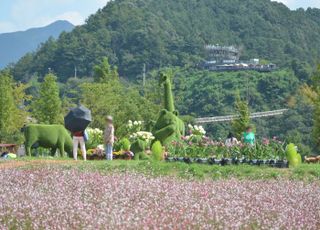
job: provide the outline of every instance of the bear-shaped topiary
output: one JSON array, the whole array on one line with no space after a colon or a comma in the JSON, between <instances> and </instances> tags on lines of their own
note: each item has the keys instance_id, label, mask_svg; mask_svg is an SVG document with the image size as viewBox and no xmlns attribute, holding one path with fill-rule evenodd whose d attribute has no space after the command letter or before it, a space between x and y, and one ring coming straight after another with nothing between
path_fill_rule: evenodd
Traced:
<instances>
[{"instance_id":1,"label":"bear-shaped topiary","mask_svg":"<svg viewBox=\"0 0 320 230\"><path fill-rule=\"evenodd\" d=\"M290 143L286 148L286 156L290 167L295 167L301 164L302 160L302 159L301 155L297 152L296 147L293 143Z\"/></svg>"},{"instance_id":2,"label":"bear-shaped topiary","mask_svg":"<svg viewBox=\"0 0 320 230\"><path fill-rule=\"evenodd\" d=\"M41 125L33 124L27 126L24 128L25 142L25 146L27 155L31 157L31 148L36 145L38 147L48 148L51 149L51 153L54 154L58 148L62 156L65 152L67 152L69 157L72 157L72 139L70 135L63 125Z\"/></svg>"}]
</instances>

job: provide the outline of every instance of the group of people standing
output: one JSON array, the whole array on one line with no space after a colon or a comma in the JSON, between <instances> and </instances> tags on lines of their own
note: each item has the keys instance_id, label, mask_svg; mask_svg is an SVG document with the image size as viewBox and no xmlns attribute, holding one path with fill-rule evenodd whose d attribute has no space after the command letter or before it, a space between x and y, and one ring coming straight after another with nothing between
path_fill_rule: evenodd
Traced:
<instances>
[{"instance_id":1,"label":"group of people standing","mask_svg":"<svg viewBox=\"0 0 320 230\"><path fill-rule=\"evenodd\" d=\"M107 116L106 119L106 124L104 132L104 139L106 158L108 160L112 160L113 158L113 145L115 140L115 136L114 134L115 130L113 124L113 117L111 116ZM74 160L77 160L78 154L78 150L79 144L81 150L84 161L86 161L86 149L85 142L87 138L88 138L85 130L81 131L72 133L73 139L73 156Z\"/></svg>"},{"instance_id":2,"label":"group of people standing","mask_svg":"<svg viewBox=\"0 0 320 230\"><path fill-rule=\"evenodd\" d=\"M248 126L243 134L243 135L242 139L245 144L253 146L255 143L255 135L251 126ZM238 145L240 143L234 135L230 132L225 142L225 146L228 147L232 147Z\"/></svg>"}]
</instances>

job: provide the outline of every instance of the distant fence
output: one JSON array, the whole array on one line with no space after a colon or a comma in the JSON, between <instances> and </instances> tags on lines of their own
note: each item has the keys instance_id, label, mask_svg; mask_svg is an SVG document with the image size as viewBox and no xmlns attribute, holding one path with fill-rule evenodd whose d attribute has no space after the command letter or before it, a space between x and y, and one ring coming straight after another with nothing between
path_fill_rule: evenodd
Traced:
<instances>
[{"instance_id":1,"label":"distant fence","mask_svg":"<svg viewBox=\"0 0 320 230\"><path fill-rule=\"evenodd\" d=\"M226 116L222 116L210 117L199 118L195 119L195 123L198 124L207 124L220 122L224 122L231 121L237 118L239 116L235 115L230 115ZM280 109L282 110L278 110L262 112L252 113L250 117L250 118L254 119L257 118L270 117L283 115L289 109Z\"/></svg>"}]
</instances>

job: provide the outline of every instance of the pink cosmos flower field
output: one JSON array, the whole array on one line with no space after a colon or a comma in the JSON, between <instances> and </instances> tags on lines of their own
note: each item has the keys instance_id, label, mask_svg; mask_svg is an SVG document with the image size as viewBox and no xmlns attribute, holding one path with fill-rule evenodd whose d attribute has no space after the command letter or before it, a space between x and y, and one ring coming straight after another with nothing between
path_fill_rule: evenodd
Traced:
<instances>
[{"instance_id":1,"label":"pink cosmos flower field","mask_svg":"<svg viewBox=\"0 0 320 230\"><path fill-rule=\"evenodd\" d=\"M316 182L309 183L297 181L280 180L254 181L244 180L194 181L185 181L177 178L161 177L154 178L136 174L116 173L105 175L99 173L60 169L53 167L45 167L36 169L4 169L0 171L0 229L7 229L11 228L20 229L271 229L320 229L320 184Z\"/></svg>"}]
</instances>

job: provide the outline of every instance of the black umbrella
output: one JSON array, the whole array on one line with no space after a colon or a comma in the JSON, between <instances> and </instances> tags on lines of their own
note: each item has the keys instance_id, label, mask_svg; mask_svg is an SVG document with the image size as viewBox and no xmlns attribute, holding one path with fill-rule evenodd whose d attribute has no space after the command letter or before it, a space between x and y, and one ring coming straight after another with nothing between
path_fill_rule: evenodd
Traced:
<instances>
[{"instance_id":1,"label":"black umbrella","mask_svg":"<svg viewBox=\"0 0 320 230\"><path fill-rule=\"evenodd\" d=\"M79 106L79 107L71 109L71 110L65 118L64 117L65 125L66 129L67 129L72 132L75 132L84 131L90 123L92 121L91 112L90 110L83 106Z\"/></svg>"}]
</instances>

